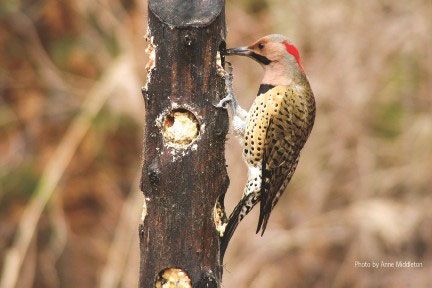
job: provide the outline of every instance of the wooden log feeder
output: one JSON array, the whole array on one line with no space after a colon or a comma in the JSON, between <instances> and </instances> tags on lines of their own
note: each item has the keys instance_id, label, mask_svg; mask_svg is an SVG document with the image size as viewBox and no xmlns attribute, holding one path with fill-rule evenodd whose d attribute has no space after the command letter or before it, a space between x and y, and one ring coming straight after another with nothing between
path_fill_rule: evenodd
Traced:
<instances>
[{"instance_id":1,"label":"wooden log feeder","mask_svg":"<svg viewBox=\"0 0 432 288\"><path fill-rule=\"evenodd\" d=\"M145 197L143 221L139 228L140 242L140 288L158 287L220 287L222 275L222 266L219 248L219 237L213 213L217 198L224 195L229 184L224 153L226 136L228 129L228 116L226 110L217 108L213 105L225 96L225 86L223 70L223 57L220 52L225 48L225 13L223 0L204 0L200 1L182 0L150 0L148 7L148 49L149 61L147 65L148 79L143 91L145 102L145 127L141 189Z\"/></svg>"}]
</instances>

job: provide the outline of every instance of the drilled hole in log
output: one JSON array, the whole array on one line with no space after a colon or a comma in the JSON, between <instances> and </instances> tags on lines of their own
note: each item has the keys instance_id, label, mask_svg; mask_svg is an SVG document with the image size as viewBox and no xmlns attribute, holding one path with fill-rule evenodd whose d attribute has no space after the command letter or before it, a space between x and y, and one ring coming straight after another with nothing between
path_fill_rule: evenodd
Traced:
<instances>
[{"instance_id":1,"label":"drilled hole in log","mask_svg":"<svg viewBox=\"0 0 432 288\"><path fill-rule=\"evenodd\" d=\"M171 268L167 268L161 271L158 275L155 284L155 288L192 288L192 284L191 280L187 274L186 272L179 268L173 268L175 267Z\"/></svg>"},{"instance_id":2,"label":"drilled hole in log","mask_svg":"<svg viewBox=\"0 0 432 288\"><path fill-rule=\"evenodd\" d=\"M216 62L217 74L222 77L225 75L224 65L225 65L226 44L225 42L226 41L222 41L216 54Z\"/></svg>"},{"instance_id":3,"label":"drilled hole in log","mask_svg":"<svg viewBox=\"0 0 432 288\"><path fill-rule=\"evenodd\" d=\"M171 111L164 117L162 125L162 133L166 144L171 147L178 148L186 148L193 142L198 138L200 125L197 119L193 113L185 109L175 109Z\"/></svg>"}]
</instances>

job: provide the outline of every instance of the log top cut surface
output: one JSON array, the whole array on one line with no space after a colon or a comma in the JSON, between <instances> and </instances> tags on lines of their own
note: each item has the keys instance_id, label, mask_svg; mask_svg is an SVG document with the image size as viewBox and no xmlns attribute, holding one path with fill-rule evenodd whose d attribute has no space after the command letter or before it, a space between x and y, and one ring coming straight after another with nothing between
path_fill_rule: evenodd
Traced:
<instances>
[{"instance_id":1,"label":"log top cut surface","mask_svg":"<svg viewBox=\"0 0 432 288\"><path fill-rule=\"evenodd\" d=\"M214 19L220 14L224 4L223 0L150 0L149 5L152 12L163 22L171 26L177 27L200 26L205 26L213 22Z\"/></svg>"}]
</instances>

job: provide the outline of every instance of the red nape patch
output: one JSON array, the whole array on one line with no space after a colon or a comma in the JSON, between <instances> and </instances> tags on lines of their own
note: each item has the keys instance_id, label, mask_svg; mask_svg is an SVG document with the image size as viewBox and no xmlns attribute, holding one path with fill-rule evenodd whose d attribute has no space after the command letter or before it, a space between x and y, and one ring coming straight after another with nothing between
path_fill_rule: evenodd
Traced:
<instances>
[{"instance_id":1,"label":"red nape patch","mask_svg":"<svg viewBox=\"0 0 432 288\"><path fill-rule=\"evenodd\" d=\"M283 43L285 46L286 51L290 54L294 56L297 62L301 68L302 70L303 68L301 61L300 55L298 50L295 46L291 44L286 41L283 42Z\"/></svg>"}]
</instances>

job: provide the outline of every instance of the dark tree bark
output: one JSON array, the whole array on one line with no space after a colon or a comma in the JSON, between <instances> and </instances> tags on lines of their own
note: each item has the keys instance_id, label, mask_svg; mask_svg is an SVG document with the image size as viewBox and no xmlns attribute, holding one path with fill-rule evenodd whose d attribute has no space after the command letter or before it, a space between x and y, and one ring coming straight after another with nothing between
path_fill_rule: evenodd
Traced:
<instances>
[{"instance_id":1,"label":"dark tree bark","mask_svg":"<svg viewBox=\"0 0 432 288\"><path fill-rule=\"evenodd\" d=\"M173 277L178 277L182 281L189 278L194 287L220 287L222 272L219 251L219 237L216 231L213 216L213 210L217 197L225 193L229 182L226 170L224 151L225 140L228 127L228 116L225 110L216 108L212 105L225 96L225 86L223 77L218 73L217 52L224 46L225 30L224 0L204 0L200 1L182 0L149 0L149 35L152 42L150 52L155 58L154 66L149 68L149 81L143 91L146 111L141 189L146 197L146 213L143 224L139 227L141 256L140 265L140 288L158 287Z\"/></svg>"}]
</instances>

